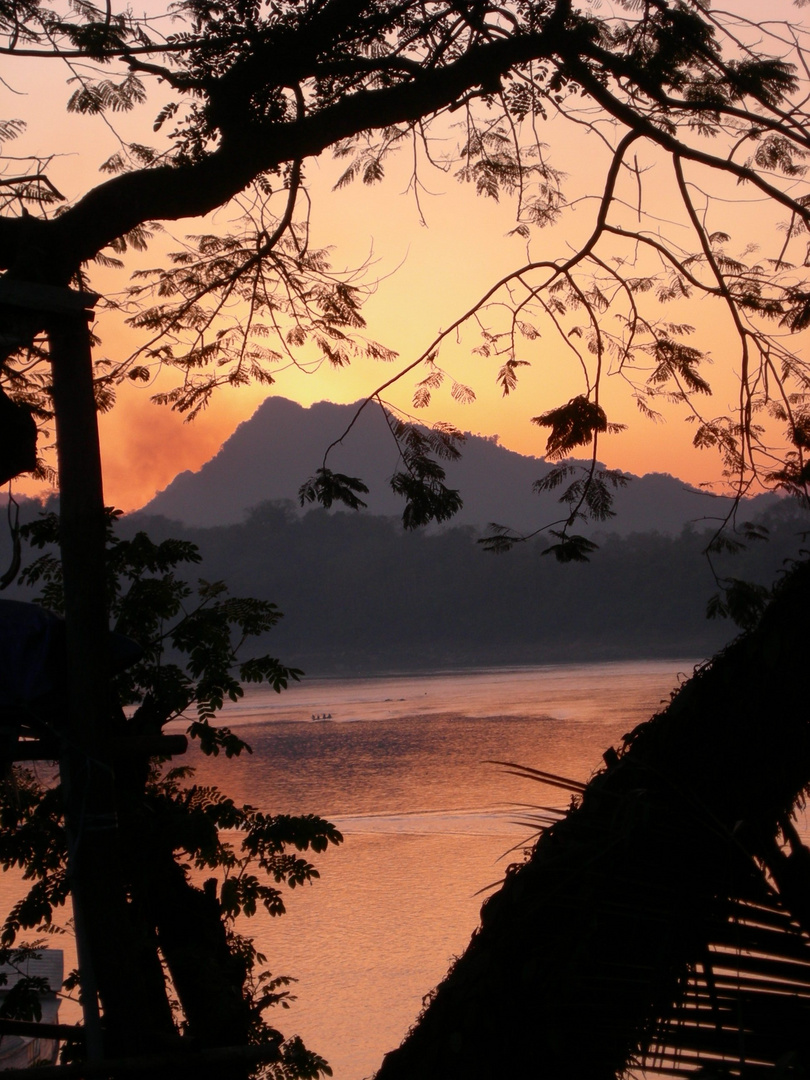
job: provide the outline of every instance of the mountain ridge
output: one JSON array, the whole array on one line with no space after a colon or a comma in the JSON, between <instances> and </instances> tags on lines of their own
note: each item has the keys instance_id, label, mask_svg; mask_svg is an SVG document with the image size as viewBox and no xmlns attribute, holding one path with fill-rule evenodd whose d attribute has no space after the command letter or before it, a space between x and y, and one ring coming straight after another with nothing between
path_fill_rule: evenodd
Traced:
<instances>
[{"instance_id":1,"label":"mountain ridge","mask_svg":"<svg viewBox=\"0 0 810 1080\"><path fill-rule=\"evenodd\" d=\"M324 449L343 434L361 404L341 405L323 401L306 408L283 397L270 396L227 439L217 454L196 471L184 470L138 512L158 515L200 528L241 522L251 508L270 500L297 500L298 488L321 465ZM543 459L522 454L499 445L496 438L466 433L460 461L445 463L448 487L460 490L464 505L452 522L482 528L492 520L527 533L565 514L554 493L533 495L532 484L553 467ZM675 536L687 523L724 517L731 507L732 499L703 492L666 473L648 473L640 477L624 472L630 482L615 492L615 516L597 527L621 535L652 530ZM365 409L347 438L330 452L329 465L334 471L360 477L370 488L366 513L387 516L402 514L403 504L386 483L397 467L398 450L380 409ZM778 496L761 495L745 502L752 514L772 506Z\"/></svg>"}]
</instances>

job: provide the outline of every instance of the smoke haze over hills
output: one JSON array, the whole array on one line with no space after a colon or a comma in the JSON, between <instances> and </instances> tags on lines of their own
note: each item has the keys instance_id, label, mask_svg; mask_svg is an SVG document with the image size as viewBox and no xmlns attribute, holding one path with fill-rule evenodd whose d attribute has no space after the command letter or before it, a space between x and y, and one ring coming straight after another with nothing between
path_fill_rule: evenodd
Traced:
<instances>
[{"instance_id":1,"label":"smoke haze over hills","mask_svg":"<svg viewBox=\"0 0 810 1080\"><path fill-rule=\"evenodd\" d=\"M732 623L706 620L706 604L719 585L702 554L729 502L704 495L665 474L646 475L617 492L616 517L598 526L581 526L600 542L589 563L563 565L543 554L550 543L547 532L501 557L485 553L478 543L484 522L495 520L527 530L562 516L553 492L538 499L530 485L550 467L540 459L523 457L477 435L467 439L462 460L448 467L448 485L460 488L466 504L461 515L443 527L406 532L397 519L403 508L386 484L397 465L397 451L381 412L368 410L330 464L334 470L363 477L371 489L367 512L301 510L294 501L299 485L320 466L324 448L346 428L355 408L324 403L305 409L281 398L270 398L198 473L182 473L141 512L125 516L118 527L125 537L143 529L157 542L172 536L193 541L200 548L202 563L178 568L178 578L225 582L232 594L274 601L286 616L260 648L312 674L388 671L651 657L681 658L708 656L737 633ZM760 521L770 529L771 543L752 543L737 556L721 555L713 561L716 573L771 586L785 559L795 555L808 519L796 504L772 495L749 502L743 516ZM0 558L6 567L11 557L8 536L0 536ZM12 586L6 597L31 600L31 592ZM22 505L22 518L33 517L40 505L33 502ZM39 553L25 551L24 563Z\"/></svg>"}]
</instances>

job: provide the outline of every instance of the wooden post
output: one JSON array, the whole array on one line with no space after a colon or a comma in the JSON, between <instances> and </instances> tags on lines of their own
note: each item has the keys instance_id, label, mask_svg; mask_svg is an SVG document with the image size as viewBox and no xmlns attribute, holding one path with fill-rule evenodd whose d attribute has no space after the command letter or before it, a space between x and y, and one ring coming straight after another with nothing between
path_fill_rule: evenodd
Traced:
<instances>
[{"instance_id":1,"label":"wooden post","mask_svg":"<svg viewBox=\"0 0 810 1080\"><path fill-rule=\"evenodd\" d=\"M109 997L109 973L104 971L110 961L117 962L121 896L118 869L113 761L109 745L111 740L108 659L108 624L106 598L104 501L87 314L50 317L48 331L51 353L60 499L60 543L64 582L68 673L68 714L60 770L64 792L69 849L68 870L77 936L88 1059L99 1060L105 1055L98 1018L97 993ZM112 1003L105 999L105 1012Z\"/></svg>"},{"instance_id":2,"label":"wooden post","mask_svg":"<svg viewBox=\"0 0 810 1080\"><path fill-rule=\"evenodd\" d=\"M172 1030L166 994L146 973L144 943L135 932L128 908L116 814L115 764L119 714L110 697L108 654L109 637L105 565L105 520L101 464L88 323L96 295L7 279L0 280L0 305L20 313L24 324L47 330L50 346L60 494L60 536L65 602L68 686L60 765L68 843L68 875L74 913L88 1059L97 1062L109 1056L137 1055L154 1049L155 1033ZM100 1017L99 1000L103 1009L103 1028Z\"/></svg>"},{"instance_id":3,"label":"wooden post","mask_svg":"<svg viewBox=\"0 0 810 1080\"><path fill-rule=\"evenodd\" d=\"M94 716L99 712L98 688L104 686L106 615L103 604L103 517L95 523L94 503L103 501L95 408L90 409L90 430L75 436L74 431L88 420L88 408L76 408L87 392L87 377L92 401L92 367L80 389L73 389L73 368L87 369L89 352L87 322L96 296L11 280L6 275L0 283L0 303L10 318L12 329L19 322L26 333L51 322L53 346L64 362L55 365L53 396L56 417L60 483L63 564L67 537L68 556L65 571L65 592L69 596L67 621L69 689L60 759L60 774L65 800L65 815L68 840L68 865L79 966L82 978L81 997L88 1055L92 1061L104 1057L93 952L83 896L87 891L80 866L88 862L87 845L83 845L82 813L88 809L82 776L84 762L88 762L89 731L83 731L84 717L95 728ZM102 606L94 582L101 573ZM86 590L81 584L82 576L90 569ZM82 479L82 458L87 458L87 472ZM82 554L81 533L86 530L86 545ZM82 698L87 684L91 700ZM65 335L64 327L72 325L72 334ZM67 443L67 456L63 451L62 442Z\"/></svg>"}]
</instances>

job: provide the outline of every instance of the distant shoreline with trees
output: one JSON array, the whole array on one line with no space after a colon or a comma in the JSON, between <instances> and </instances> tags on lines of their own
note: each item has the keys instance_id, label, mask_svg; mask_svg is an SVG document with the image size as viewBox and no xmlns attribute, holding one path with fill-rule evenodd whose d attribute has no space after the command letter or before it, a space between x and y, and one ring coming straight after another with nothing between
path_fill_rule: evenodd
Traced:
<instances>
[{"instance_id":1,"label":"distant shoreline with trees","mask_svg":"<svg viewBox=\"0 0 810 1080\"><path fill-rule=\"evenodd\" d=\"M506 559L485 555L477 542L481 532L469 526L447 527L434 533L406 533L396 518L314 510L300 516L290 502L270 501L253 508L241 524L196 529L158 516L128 515L121 521L124 534L144 529L157 540L176 535L197 544L202 556L198 575L207 580L225 580L234 594L274 600L286 615L273 632L273 648L312 676L360 676L472 667L709 656L736 635L738 629L726 619L706 619L707 602L718 589L702 552L714 530L687 527L676 537L647 531L624 537L606 532L599 537L600 548L589 563L566 567L541 554L548 542L541 538L517 548ZM788 499L774 510L754 518L769 530L770 541L749 544L745 551L714 557L719 572L770 588L807 528L807 516Z\"/></svg>"}]
</instances>

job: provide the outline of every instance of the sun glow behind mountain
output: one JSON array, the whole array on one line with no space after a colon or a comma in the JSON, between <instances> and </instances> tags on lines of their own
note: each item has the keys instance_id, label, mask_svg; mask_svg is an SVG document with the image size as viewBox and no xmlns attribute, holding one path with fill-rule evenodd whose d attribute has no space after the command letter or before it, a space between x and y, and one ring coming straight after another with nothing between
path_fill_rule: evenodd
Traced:
<instances>
[{"instance_id":1,"label":"sun glow behind mountain","mask_svg":"<svg viewBox=\"0 0 810 1080\"><path fill-rule=\"evenodd\" d=\"M281 363L273 391L307 406L323 399L345 404L370 393L423 353L437 333L470 307L498 279L526 261L525 244L506 234L514 223L512 207L481 198L447 177L443 193L420 197L428 226L422 226L412 196L400 193L407 185L407 162L402 161L380 187L330 191L335 169L331 163L309 166L313 196L313 243L333 247L334 266L352 268L368 260L367 281L380 281L364 307L368 336L396 350L400 357L389 365L361 359L340 370L313 363L296 367ZM429 423L441 419L485 435L498 435L502 444L523 454L543 455L546 435L530 418L583 391L582 373L575 357L561 338L546 333L536 341L521 341L519 355L532 365L521 370L517 391L504 398L494 380L501 360L482 357L471 351L481 343L476 324L469 323L443 345L440 362L454 380L472 386L478 400L466 406L452 399L448 382L424 411L412 409L413 383L425 374L424 367L383 391L383 399ZM115 410L101 420L108 499L128 509L142 505L181 469L197 469L214 454L240 421L248 418L268 394L264 386L220 390L208 410L190 425L177 415L149 403L150 390L169 385L172 374L159 375L153 388L124 387ZM690 410L663 405L668 423L654 424L639 415L622 374L605 379L601 399L610 419L628 426L626 432L602 438L598 454L608 465L636 472L668 471L694 484L719 480L722 466L716 454L692 448L694 428L683 422ZM739 343L719 305L682 303L667 310L668 317L698 324L693 343L710 352L713 363L704 369L715 396L699 404L715 416L736 408ZM556 229L540 234L531 254L542 259L566 250L569 241ZM104 347L111 352L132 348L133 336L116 331L104 334ZM584 234L591 225L596 204L592 199L576 211Z\"/></svg>"},{"instance_id":2,"label":"sun glow behind mountain","mask_svg":"<svg viewBox=\"0 0 810 1080\"><path fill-rule=\"evenodd\" d=\"M300 368L281 361L274 391L307 406L322 399L345 404L367 394L420 356L440 332L466 311L500 278L528 260L563 258L587 237L594 223L609 153L600 135L552 118L538 130L553 165L567 175L562 185L572 208L561 224L534 233L529 252L525 240L509 234L515 223L513 202L477 196L471 186L458 184L453 170L432 167L422 154L416 175L410 148L403 148L388 166L385 180L371 188L358 181L333 191L344 164L327 158L306 162L306 181L312 196L311 245L330 248L335 269L365 266L365 282L374 287L364 309L368 336L397 351L399 358L390 365L357 359L349 369L333 370L304 355ZM107 501L129 510L144 504L179 471L199 468L267 395L267 387L224 388L194 424L148 401L152 392L169 387L177 374L157 371L150 386L123 386L115 409L101 419ZM453 379L474 389L478 401L466 406L452 399L449 380L417 418L428 423L444 418L467 430L499 436L502 445L525 454L542 455L546 436L530 419L583 391L582 371L569 341L546 328L538 339L518 341L518 355L532 366L521 369L518 390L504 399L494 380L501 358L474 355L480 329L472 321L443 344L439 361ZM49 169L56 184L70 200L94 183L95 170L118 146L114 133L100 117L65 115L60 108L69 93L61 69L17 64L6 73L14 90L24 91L30 131L19 142L20 151L56 153ZM663 407L669 423L655 426L637 413L623 373L605 379L600 399L611 421L627 424L626 432L601 438L598 457L609 465L640 473L665 470L694 483L718 481L722 467L716 455L691 447L694 428L682 423L688 410ZM700 400L712 417L732 412L738 404L739 345L722 304L670 304L666 316L696 325L693 343L710 352L714 364L704 371L714 390L713 401ZM770 247L781 243L775 214L749 192L713 180L713 193L721 197L712 224L730 234L729 252L737 254L751 242ZM648 205L648 230L666 226L674 191L671 169L640 143L636 163L654 197ZM159 265L187 234L227 229L230 211L224 208L205 222L177 222L166 235L157 235L149 252L128 257L127 269ZM103 342L97 352L119 362L144 340L122 324L121 316L100 310L98 328ZM637 176L630 168L621 176L615 217L635 220ZM424 367L383 392L385 401L410 412L414 380L425 374ZM442 163L457 138L453 114L429 146L432 159ZM92 271L93 286L111 298L127 285L125 272ZM138 137L135 115L115 118L115 124L129 140ZM141 125L161 104L139 111ZM614 256L627 259L629 253L617 246ZM616 141L606 124L600 134ZM685 249L695 242L683 234Z\"/></svg>"}]
</instances>

